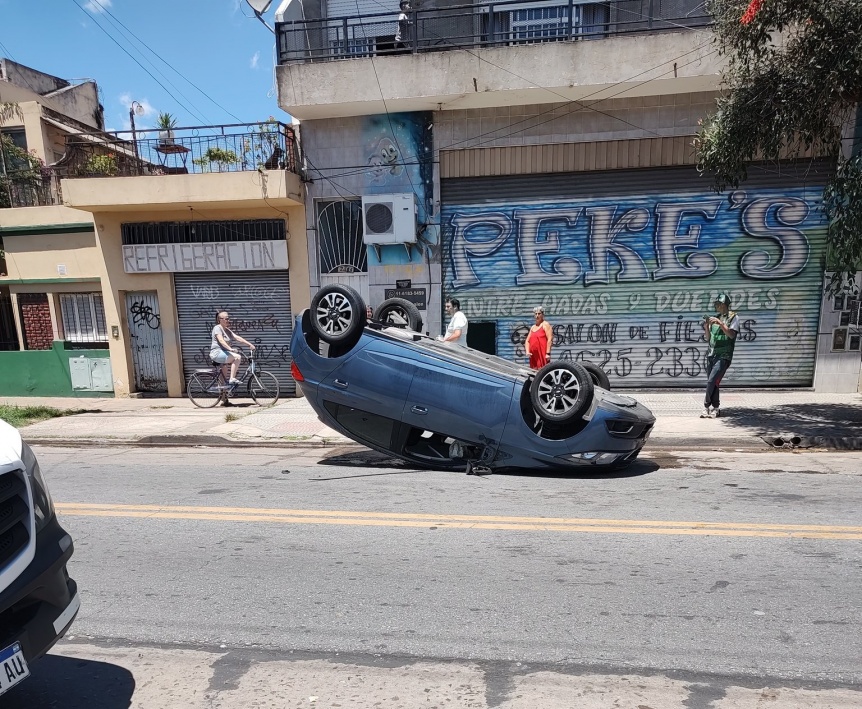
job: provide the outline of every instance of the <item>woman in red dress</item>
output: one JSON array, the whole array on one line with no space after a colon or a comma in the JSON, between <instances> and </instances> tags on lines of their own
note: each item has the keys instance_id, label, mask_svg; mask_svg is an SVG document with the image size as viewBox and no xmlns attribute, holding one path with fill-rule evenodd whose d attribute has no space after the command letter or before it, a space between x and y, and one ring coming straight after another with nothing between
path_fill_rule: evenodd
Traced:
<instances>
[{"instance_id":1,"label":"woman in red dress","mask_svg":"<svg viewBox=\"0 0 862 709\"><path fill-rule=\"evenodd\" d=\"M552 327L544 318L544 309L539 306L534 309L535 324L531 327L525 343L525 353L529 360L530 368L539 369L547 364L550 359L553 337Z\"/></svg>"}]
</instances>

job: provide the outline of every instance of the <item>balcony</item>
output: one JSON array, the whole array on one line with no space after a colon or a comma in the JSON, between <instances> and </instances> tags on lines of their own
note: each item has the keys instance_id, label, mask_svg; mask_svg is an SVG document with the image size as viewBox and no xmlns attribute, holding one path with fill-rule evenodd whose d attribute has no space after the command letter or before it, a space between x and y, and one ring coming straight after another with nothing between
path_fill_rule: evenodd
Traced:
<instances>
[{"instance_id":1,"label":"balcony","mask_svg":"<svg viewBox=\"0 0 862 709\"><path fill-rule=\"evenodd\" d=\"M43 168L31 171L10 172L6 177L0 176L0 208L12 208L42 206L49 206L62 204L62 196L59 176L50 168Z\"/></svg>"},{"instance_id":2,"label":"balcony","mask_svg":"<svg viewBox=\"0 0 862 709\"><path fill-rule=\"evenodd\" d=\"M388 12L322 19L308 19L278 23L276 27L279 63L312 62L418 53L567 41L601 39L613 36L703 27L712 24L712 17L706 13L703 0L612 0L600 3L544 0L508 0L504 1L428 9L414 9L409 12L407 25L400 42L396 42L398 27L398 12Z\"/></svg>"},{"instance_id":3,"label":"balcony","mask_svg":"<svg viewBox=\"0 0 862 709\"><path fill-rule=\"evenodd\" d=\"M0 176L0 208L63 205L78 207L104 205L104 200L92 201L92 191L88 186L70 184L86 178L157 178L163 182L137 181L134 185L135 195L129 182L109 186L103 182L93 188L121 204L147 204L146 199L153 198L156 204L194 195L197 200L211 202L220 194L229 202L253 202L253 195L245 195L240 199L231 199L231 189L251 183L248 179L237 179L237 173L262 172L275 176L268 180L275 193L266 197L276 199L300 192L298 173L300 164L298 141L292 127L273 121L261 123L177 128L167 131L151 129L110 133L102 131L67 135L65 156L53 165ZM253 191L260 200L261 188L258 184ZM288 207L297 201L290 197ZM212 198L204 198L209 191Z\"/></svg>"},{"instance_id":4,"label":"balcony","mask_svg":"<svg viewBox=\"0 0 862 709\"><path fill-rule=\"evenodd\" d=\"M176 128L169 131L150 129L112 133L84 133L71 135L66 138L66 155L53 167L66 178L150 176L254 171L261 169L297 172L299 161L298 143L292 127L274 121L264 123Z\"/></svg>"},{"instance_id":5,"label":"balcony","mask_svg":"<svg viewBox=\"0 0 862 709\"><path fill-rule=\"evenodd\" d=\"M65 156L51 168L61 177L64 205L89 211L124 211L132 208L167 210L197 205L230 208L253 207L263 200L280 208L302 205L298 141L292 127L273 121L263 123L175 128L169 131L153 129L109 133L84 133L67 136Z\"/></svg>"},{"instance_id":6,"label":"balcony","mask_svg":"<svg viewBox=\"0 0 862 709\"><path fill-rule=\"evenodd\" d=\"M612 95L625 97L715 90L722 65L711 41L711 16L704 14L702 0L612 0L603 3L507 0L496 3L410 11L406 27L402 21L401 43L396 43L397 15L393 12L323 19L307 19L277 23L279 63L277 70L280 107L302 120L376 114L389 112L471 109L608 98Z\"/></svg>"}]
</instances>

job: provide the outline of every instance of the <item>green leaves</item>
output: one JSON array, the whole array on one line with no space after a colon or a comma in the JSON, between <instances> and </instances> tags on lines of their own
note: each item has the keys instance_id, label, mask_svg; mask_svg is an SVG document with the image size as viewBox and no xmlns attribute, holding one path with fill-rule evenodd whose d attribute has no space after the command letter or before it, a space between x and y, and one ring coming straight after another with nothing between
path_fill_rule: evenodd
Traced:
<instances>
[{"instance_id":1,"label":"green leaves","mask_svg":"<svg viewBox=\"0 0 862 709\"><path fill-rule=\"evenodd\" d=\"M717 191L736 186L747 178L747 165L754 160L774 161L811 154L835 158L839 168L827 191L830 252L829 268L838 271L837 281L846 281L862 263L862 192L858 191L861 166L857 160L848 161L842 153L842 129L862 98L862 0L765 0L755 3L750 0L708 0L716 20L716 42L727 61L724 79L727 90L719 100L716 113L705 121L696 142L700 170L713 174Z\"/></svg>"}]
</instances>

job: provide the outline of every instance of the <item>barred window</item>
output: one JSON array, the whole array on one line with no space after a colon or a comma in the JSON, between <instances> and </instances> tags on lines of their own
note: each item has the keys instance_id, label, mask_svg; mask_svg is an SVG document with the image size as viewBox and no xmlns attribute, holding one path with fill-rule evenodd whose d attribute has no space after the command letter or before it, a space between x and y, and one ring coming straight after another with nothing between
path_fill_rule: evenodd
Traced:
<instances>
[{"instance_id":1,"label":"barred window","mask_svg":"<svg viewBox=\"0 0 862 709\"><path fill-rule=\"evenodd\" d=\"M368 272L366 247L363 242L361 214L361 202L357 200L320 200L316 203L317 219L317 231L319 246L320 274L357 273L364 273Z\"/></svg>"},{"instance_id":2,"label":"barred window","mask_svg":"<svg viewBox=\"0 0 862 709\"><path fill-rule=\"evenodd\" d=\"M72 343L86 343L107 342L108 338L104 310L103 295L98 293L79 293L74 294L60 294L60 301L62 318L66 341Z\"/></svg>"}]
</instances>

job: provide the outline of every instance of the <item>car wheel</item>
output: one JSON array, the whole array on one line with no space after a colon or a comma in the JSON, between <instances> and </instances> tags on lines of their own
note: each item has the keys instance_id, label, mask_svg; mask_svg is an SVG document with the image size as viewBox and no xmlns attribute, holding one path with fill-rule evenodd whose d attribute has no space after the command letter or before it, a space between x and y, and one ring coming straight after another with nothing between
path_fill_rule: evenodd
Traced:
<instances>
[{"instance_id":1,"label":"car wheel","mask_svg":"<svg viewBox=\"0 0 862 709\"><path fill-rule=\"evenodd\" d=\"M591 362L586 362L578 362L589 374L593 382L594 386L610 391L611 388L608 376L599 366Z\"/></svg>"},{"instance_id":2,"label":"car wheel","mask_svg":"<svg viewBox=\"0 0 862 709\"><path fill-rule=\"evenodd\" d=\"M375 319L385 325L400 327L405 327L416 332L421 332L423 321L419 309L415 304L400 298L393 298L385 300L378 308Z\"/></svg>"},{"instance_id":3,"label":"car wheel","mask_svg":"<svg viewBox=\"0 0 862 709\"><path fill-rule=\"evenodd\" d=\"M594 388L591 376L580 364L563 361L555 361L541 368L536 374L530 388L531 402L537 414L545 421L556 423L568 422L582 415L588 408L593 398Z\"/></svg>"},{"instance_id":4,"label":"car wheel","mask_svg":"<svg viewBox=\"0 0 862 709\"><path fill-rule=\"evenodd\" d=\"M322 287L313 297L311 303L311 325L316 334L324 341L331 344L347 343L357 338L366 324L366 307L360 295L350 287L339 284L333 284Z\"/></svg>"}]
</instances>

